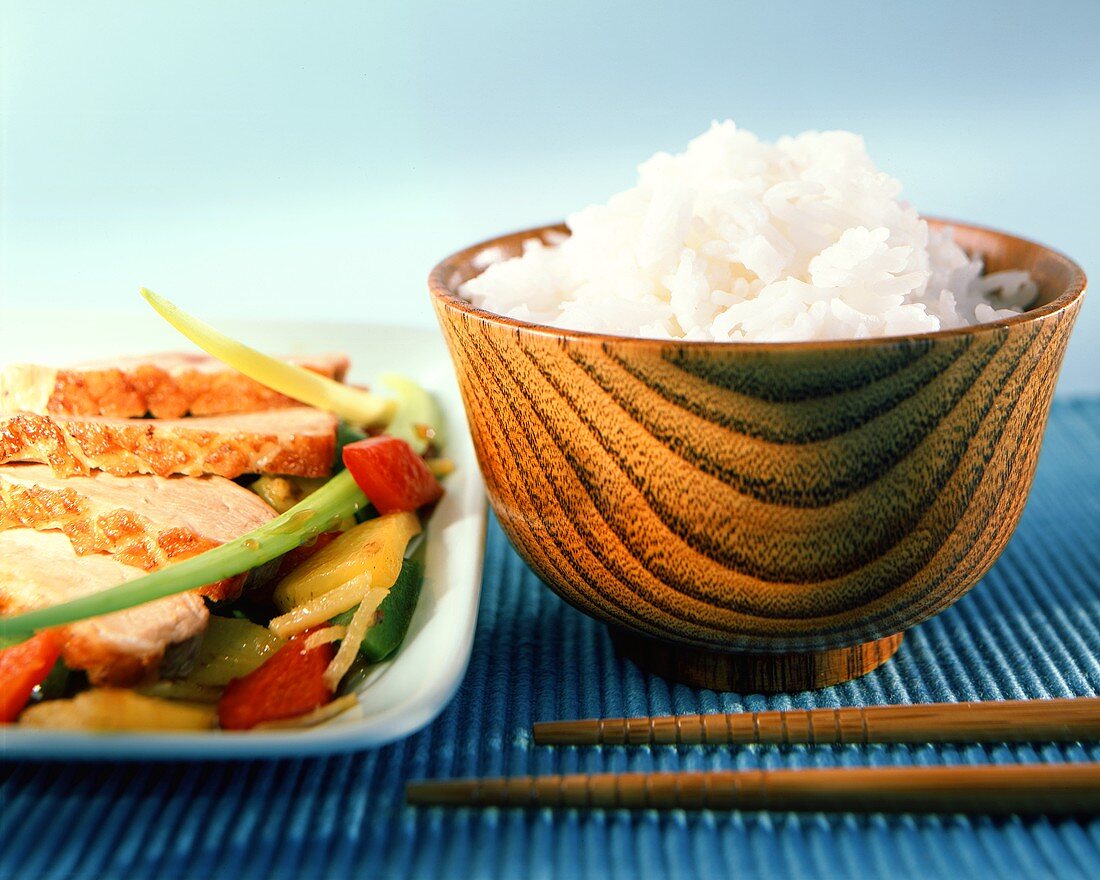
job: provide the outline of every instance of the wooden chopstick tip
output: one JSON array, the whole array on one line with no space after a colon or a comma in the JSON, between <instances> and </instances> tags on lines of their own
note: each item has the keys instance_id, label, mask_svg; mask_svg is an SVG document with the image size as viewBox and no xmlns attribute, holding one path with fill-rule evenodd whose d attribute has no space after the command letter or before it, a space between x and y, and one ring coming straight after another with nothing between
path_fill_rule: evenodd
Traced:
<instances>
[{"instance_id":1,"label":"wooden chopstick tip","mask_svg":"<svg viewBox=\"0 0 1100 880\"><path fill-rule=\"evenodd\" d=\"M405 793L406 804L413 806L473 806L478 804L479 800L480 781L475 779L439 780L413 780L406 784Z\"/></svg>"},{"instance_id":2,"label":"wooden chopstick tip","mask_svg":"<svg viewBox=\"0 0 1100 880\"><path fill-rule=\"evenodd\" d=\"M533 737L535 745L595 745L601 743L598 720L564 720L560 721L536 722L533 726Z\"/></svg>"}]
</instances>

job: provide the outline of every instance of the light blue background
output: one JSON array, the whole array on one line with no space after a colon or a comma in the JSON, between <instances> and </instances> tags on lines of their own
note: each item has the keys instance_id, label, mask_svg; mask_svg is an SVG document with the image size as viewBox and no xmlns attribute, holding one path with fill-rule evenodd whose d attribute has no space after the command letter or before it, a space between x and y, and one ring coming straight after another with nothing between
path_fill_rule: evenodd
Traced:
<instances>
[{"instance_id":1,"label":"light blue background","mask_svg":"<svg viewBox=\"0 0 1100 880\"><path fill-rule=\"evenodd\" d=\"M433 262L462 245L496 233L554 219L630 184L635 164L657 149L678 150L714 118L729 118L767 138L811 128L848 128L864 134L876 163L905 182L907 197L923 211L1001 227L1055 245L1100 272L1100 172L1100 3L732 3L449 3L6 3L3 8L2 223L3 297L6 303L136 309L137 286L148 285L202 314L431 323L424 279ZM1086 307L1069 354L1061 392L1100 390L1100 308Z\"/></svg>"}]
</instances>

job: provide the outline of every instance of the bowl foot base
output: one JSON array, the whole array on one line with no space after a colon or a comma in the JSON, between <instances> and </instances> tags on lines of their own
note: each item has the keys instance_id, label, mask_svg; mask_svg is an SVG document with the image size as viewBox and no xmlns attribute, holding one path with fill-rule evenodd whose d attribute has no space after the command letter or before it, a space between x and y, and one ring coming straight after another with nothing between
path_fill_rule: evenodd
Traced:
<instances>
[{"instance_id":1,"label":"bowl foot base","mask_svg":"<svg viewBox=\"0 0 1100 880\"><path fill-rule=\"evenodd\" d=\"M646 671L690 686L743 693L769 693L794 692L822 688L861 676L883 664L896 652L902 641L903 633L852 646L813 652L776 654L731 653L698 648L647 638L612 627L612 639L618 651Z\"/></svg>"}]
</instances>

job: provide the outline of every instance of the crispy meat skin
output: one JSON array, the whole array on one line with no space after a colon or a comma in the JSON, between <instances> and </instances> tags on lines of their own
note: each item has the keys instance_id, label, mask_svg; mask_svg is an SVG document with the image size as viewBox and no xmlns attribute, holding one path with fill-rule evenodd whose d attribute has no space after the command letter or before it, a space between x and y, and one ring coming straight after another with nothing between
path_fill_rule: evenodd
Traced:
<instances>
[{"instance_id":1,"label":"crispy meat skin","mask_svg":"<svg viewBox=\"0 0 1100 880\"><path fill-rule=\"evenodd\" d=\"M259 498L221 477L167 478L171 474L279 473L326 477L334 461L336 420L333 416L300 406L202 355L159 355L60 369L20 364L0 370L0 461L40 460L50 468L28 463L0 468L20 479L0 479L0 615L53 605L110 588L152 569L227 541L275 515ZM154 676L166 648L201 634L209 617L201 592L221 599L238 591L244 575L208 587L64 627L63 659L72 668L86 670L93 684L126 686ZM342 381L348 365L344 355L325 355L299 364Z\"/></svg>"},{"instance_id":2,"label":"crispy meat skin","mask_svg":"<svg viewBox=\"0 0 1100 880\"><path fill-rule=\"evenodd\" d=\"M336 417L307 406L255 413L170 420L46 416L23 412L0 416L0 463L27 461L48 464L57 476L85 475L95 469L122 476L141 473L161 476L213 474L231 479L246 473L272 473L311 477L328 476L334 463Z\"/></svg>"},{"instance_id":3,"label":"crispy meat skin","mask_svg":"<svg viewBox=\"0 0 1100 880\"><path fill-rule=\"evenodd\" d=\"M85 670L94 685L129 685L153 677L168 646L185 641L204 631L209 614L199 594L192 592L165 598L130 609L64 626L63 660L70 668ZM76 556L68 539L59 531L43 532L26 529L11 529L0 532L0 616L52 605L100 591L142 575L143 571L102 554Z\"/></svg>"},{"instance_id":4,"label":"crispy meat skin","mask_svg":"<svg viewBox=\"0 0 1100 880\"><path fill-rule=\"evenodd\" d=\"M144 417L171 418L257 411L296 406L296 402L255 382L207 355L181 353L167 353L58 368L16 363L0 370L0 411L26 410L41 414L109 416L123 418ZM320 374L343 382L349 364L345 355L336 353L307 358L287 359Z\"/></svg>"},{"instance_id":5,"label":"crispy meat skin","mask_svg":"<svg viewBox=\"0 0 1100 880\"><path fill-rule=\"evenodd\" d=\"M0 465L0 529L25 528L62 531L69 539L78 555L107 552L123 564L149 571L232 540L273 519L276 513L254 493L220 476L203 478L142 476L118 477L103 473L59 480L46 466L35 464ZM199 592L217 601L238 596L247 574L242 574L208 585Z\"/></svg>"}]
</instances>

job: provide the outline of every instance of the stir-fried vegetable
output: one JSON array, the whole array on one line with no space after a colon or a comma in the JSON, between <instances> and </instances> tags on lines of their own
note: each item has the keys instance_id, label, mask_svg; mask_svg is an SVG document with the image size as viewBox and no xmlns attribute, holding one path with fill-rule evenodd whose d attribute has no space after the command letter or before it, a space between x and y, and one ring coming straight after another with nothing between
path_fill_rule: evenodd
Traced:
<instances>
[{"instance_id":1,"label":"stir-fried vegetable","mask_svg":"<svg viewBox=\"0 0 1100 880\"><path fill-rule=\"evenodd\" d=\"M348 671L356 657L361 642L374 621L376 612L389 593L389 588L383 589L372 589L363 596L358 606L353 612L347 626L345 636L333 661L326 669L324 675L325 682L334 690L338 687L340 681Z\"/></svg>"},{"instance_id":2,"label":"stir-fried vegetable","mask_svg":"<svg viewBox=\"0 0 1100 880\"><path fill-rule=\"evenodd\" d=\"M0 651L0 723L9 723L15 720L30 699L35 688L44 682L56 664L61 652L61 639L53 631L46 631L23 643Z\"/></svg>"},{"instance_id":3,"label":"stir-fried vegetable","mask_svg":"<svg viewBox=\"0 0 1100 880\"><path fill-rule=\"evenodd\" d=\"M70 686L78 683L84 678L80 674L74 675L73 670L69 669L63 660L59 657L48 674L35 689L33 699L52 699L59 698L69 695Z\"/></svg>"},{"instance_id":4,"label":"stir-fried vegetable","mask_svg":"<svg viewBox=\"0 0 1100 880\"><path fill-rule=\"evenodd\" d=\"M337 531L330 531L322 532L313 539L290 551L281 559L277 574L278 581L284 578L291 572L311 557L338 538L345 532L347 528Z\"/></svg>"},{"instance_id":5,"label":"stir-fried vegetable","mask_svg":"<svg viewBox=\"0 0 1100 880\"><path fill-rule=\"evenodd\" d=\"M265 474L256 479L248 488L266 502L278 513L285 512L324 485L327 479Z\"/></svg>"},{"instance_id":6,"label":"stir-fried vegetable","mask_svg":"<svg viewBox=\"0 0 1100 880\"><path fill-rule=\"evenodd\" d=\"M376 509L384 514L400 511L413 511L440 498L444 490L422 458L415 453L405 441L389 436L378 436L344 446L343 462Z\"/></svg>"},{"instance_id":7,"label":"stir-fried vegetable","mask_svg":"<svg viewBox=\"0 0 1100 880\"><path fill-rule=\"evenodd\" d=\"M405 560L398 578L377 610L376 621L368 630L358 645L359 654L368 662L377 663L387 658L394 652L404 639L419 597L423 581L423 566L418 553ZM334 618L332 622L336 627L348 624L357 610L353 609Z\"/></svg>"},{"instance_id":8,"label":"stir-fried vegetable","mask_svg":"<svg viewBox=\"0 0 1100 880\"><path fill-rule=\"evenodd\" d=\"M352 708L358 704L358 698L356 694L350 693L344 695L321 707L305 714L288 718L258 723L254 729L266 730L273 729L289 729L306 728L316 726Z\"/></svg>"},{"instance_id":9,"label":"stir-fried vegetable","mask_svg":"<svg viewBox=\"0 0 1100 880\"><path fill-rule=\"evenodd\" d=\"M180 680L163 679L150 684L137 688L137 692L145 696L161 699L191 703L210 704L216 703L220 697L223 690L223 686L204 686L194 684L184 679Z\"/></svg>"},{"instance_id":10,"label":"stir-fried vegetable","mask_svg":"<svg viewBox=\"0 0 1100 880\"><path fill-rule=\"evenodd\" d=\"M31 611L8 618L0 618L0 636L10 642L22 641L30 637L35 631L113 612L200 587L250 570L282 555L358 511L367 501L350 474L343 472L331 479L327 484L290 510L244 536L195 556L107 590L46 608Z\"/></svg>"},{"instance_id":11,"label":"stir-fried vegetable","mask_svg":"<svg viewBox=\"0 0 1100 880\"><path fill-rule=\"evenodd\" d=\"M405 549L410 539L420 533L421 525L414 513L399 513L378 517L357 525L299 565L275 588L274 599L276 607L287 612L366 574L370 577L366 587L387 588L394 584L400 570Z\"/></svg>"},{"instance_id":12,"label":"stir-fried vegetable","mask_svg":"<svg viewBox=\"0 0 1100 880\"><path fill-rule=\"evenodd\" d=\"M399 374L389 373L380 376L379 383L397 395L399 405L385 431L388 435L407 441L416 453L423 455L431 446L438 452L445 448L444 423L443 415L433 397L417 383Z\"/></svg>"},{"instance_id":13,"label":"stir-fried vegetable","mask_svg":"<svg viewBox=\"0 0 1100 880\"><path fill-rule=\"evenodd\" d=\"M218 704L218 718L221 728L229 730L248 730L259 724L306 714L326 704L332 699L333 691L324 681L324 672L334 656L332 644L324 644L311 649L305 645L309 634L301 634L291 639L287 644L251 673L230 683Z\"/></svg>"},{"instance_id":14,"label":"stir-fried vegetable","mask_svg":"<svg viewBox=\"0 0 1100 880\"><path fill-rule=\"evenodd\" d=\"M65 729L106 731L159 730L204 730L214 727L215 715L213 706L165 700L143 695L132 690L109 688L95 688L78 694L71 699L45 701L25 710L19 720L20 726Z\"/></svg>"},{"instance_id":15,"label":"stir-fried vegetable","mask_svg":"<svg viewBox=\"0 0 1100 880\"><path fill-rule=\"evenodd\" d=\"M279 635L291 636L339 614L337 628L341 630L339 650L323 674L326 685L335 691L355 660L369 632L375 628L380 607L389 600L391 586L401 578L407 564L402 562L407 543L419 533L420 525L415 513L386 514L361 524L312 557L276 588L276 601L283 605L297 603L289 612L271 621L270 629ZM403 637L411 610L404 614L409 591L403 590L402 599L391 609L397 617L386 633L390 637L399 632ZM315 645L320 641L315 633L308 644Z\"/></svg>"},{"instance_id":16,"label":"stir-fried vegetable","mask_svg":"<svg viewBox=\"0 0 1100 880\"><path fill-rule=\"evenodd\" d=\"M241 677L254 670L283 646L284 640L265 628L247 620L212 616L203 637L193 669L186 677L185 681L198 686L223 686L233 679Z\"/></svg>"},{"instance_id":17,"label":"stir-fried vegetable","mask_svg":"<svg viewBox=\"0 0 1100 880\"><path fill-rule=\"evenodd\" d=\"M0 657L0 722L18 719L23 725L88 730L199 730L218 726L228 730L307 725L324 721L357 702L348 691L368 664L388 658L404 638L420 592L423 568L418 558L405 559L406 549L422 529L416 510L437 501L443 491L434 474L447 473L451 463L439 458L427 464L422 455L438 455L444 445L442 415L431 396L409 379L391 374L381 379L398 401L340 383L260 353L214 330L144 288L143 297L170 323L211 355L269 388L339 416L337 475L327 481L261 474L251 487L280 514L272 521L235 540L120 585L55 606L0 619ZM71 677L59 659L65 624L116 612L252 571L248 591L226 618L224 605L217 608L201 641L196 637L166 652L159 681L131 690L97 687L65 700L83 675ZM40 699L55 676L58 683L44 700L27 708L33 696ZM370 437L363 431L389 425L389 435ZM271 618L272 606L285 613Z\"/></svg>"},{"instance_id":18,"label":"stir-fried vegetable","mask_svg":"<svg viewBox=\"0 0 1100 880\"><path fill-rule=\"evenodd\" d=\"M332 589L308 599L288 612L271 620L269 626L271 631L280 637L288 638L327 621L338 614L352 608L371 592L371 571L366 571Z\"/></svg>"},{"instance_id":19,"label":"stir-fried vegetable","mask_svg":"<svg viewBox=\"0 0 1100 880\"><path fill-rule=\"evenodd\" d=\"M396 408L394 401L333 380L292 364L270 357L223 334L201 321L187 314L166 299L143 287L141 294L157 312L185 336L208 353L245 375L276 391L308 405L333 413L354 425L383 427L392 417Z\"/></svg>"},{"instance_id":20,"label":"stir-fried vegetable","mask_svg":"<svg viewBox=\"0 0 1100 880\"><path fill-rule=\"evenodd\" d=\"M336 458L335 468L338 471L343 469L342 453L344 447L352 443L365 439L368 435L363 431L342 420L338 422L336 436Z\"/></svg>"},{"instance_id":21,"label":"stir-fried vegetable","mask_svg":"<svg viewBox=\"0 0 1100 880\"><path fill-rule=\"evenodd\" d=\"M426 459L425 462L432 474L438 479L448 476L454 471L454 464L453 460L446 458L434 458L430 459Z\"/></svg>"},{"instance_id":22,"label":"stir-fried vegetable","mask_svg":"<svg viewBox=\"0 0 1100 880\"><path fill-rule=\"evenodd\" d=\"M308 637L305 644L308 650L321 645L341 641L345 636L348 628L344 626L325 626L311 632Z\"/></svg>"}]
</instances>

